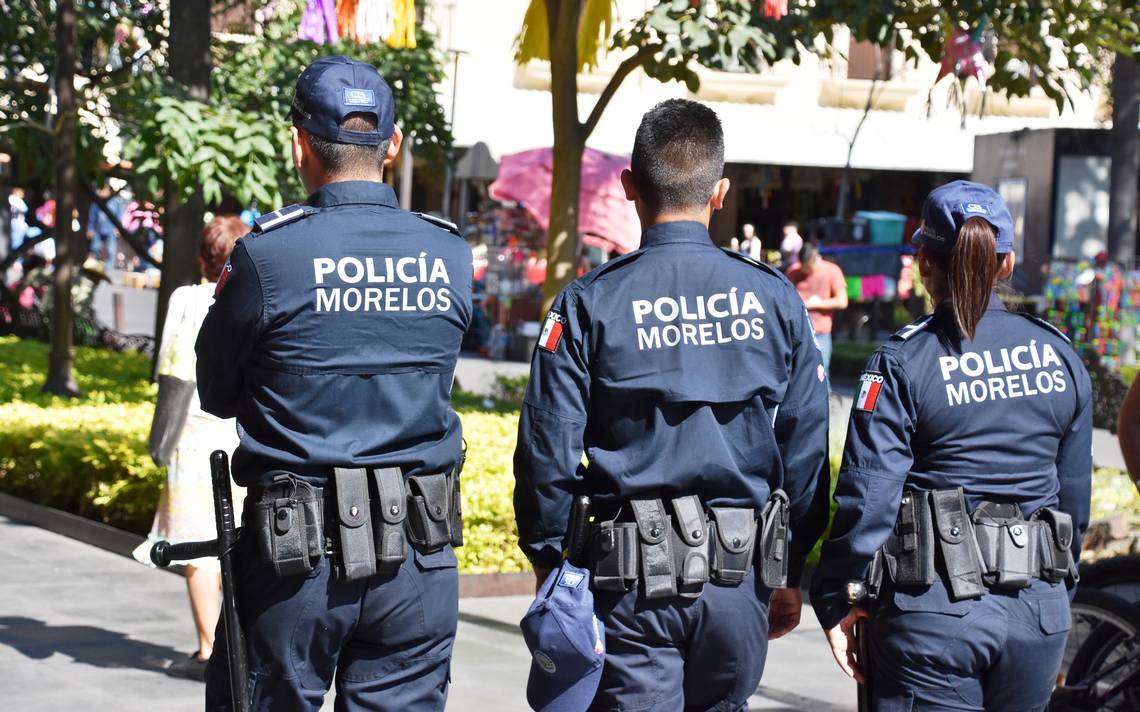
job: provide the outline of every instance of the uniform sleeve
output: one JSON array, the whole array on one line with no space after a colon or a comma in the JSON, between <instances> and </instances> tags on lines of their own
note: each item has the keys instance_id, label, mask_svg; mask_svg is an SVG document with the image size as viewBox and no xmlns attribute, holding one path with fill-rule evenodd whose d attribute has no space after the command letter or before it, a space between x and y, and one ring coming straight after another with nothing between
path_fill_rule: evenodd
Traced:
<instances>
[{"instance_id":1,"label":"uniform sleeve","mask_svg":"<svg viewBox=\"0 0 1140 712\"><path fill-rule=\"evenodd\" d=\"M784 469L783 488L789 498L789 587L798 587L808 554L825 531L829 512L828 497L830 474L828 459L828 433L829 419L828 390L820 352L815 342L808 313L801 305L802 316L794 333L791 377L785 397L778 410L773 425Z\"/></svg>"},{"instance_id":2,"label":"uniform sleeve","mask_svg":"<svg viewBox=\"0 0 1140 712\"><path fill-rule=\"evenodd\" d=\"M219 279L214 301L199 332L195 347L197 362L196 370L199 396L203 410L222 418L236 417L242 385L242 377L254 346L262 331L264 308L260 279L243 240L237 243Z\"/></svg>"},{"instance_id":3,"label":"uniform sleeve","mask_svg":"<svg viewBox=\"0 0 1140 712\"><path fill-rule=\"evenodd\" d=\"M1089 523L1091 493L1093 429L1091 383L1087 372L1081 364L1077 362L1073 375L1078 397L1076 415L1060 442L1056 464L1060 483L1059 496L1059 509L1072 517L1074 532L1071 548L1074 561L1079 561L1083 535Z\"/></svg>"},{"instance_id":4,"label":"uniform sleeve","mask_svg":"<svg viewBox=\"0 0 1140 712\"><path fill-rule=\"evenodd\" d=\"M916 421L912 386L902 368L891 354L880 351L870 359L857 388L841 467L834 497L837 507L829 539L823 545L821 560L812 585L812 604L824 630L832 628L846 615L850 607L846 600L846 583L863 579L876 552L885 542L894 526L904 485L913 463L911 443Z\"/></svg>"},{"instance_id":5,"label":"uniform sleeve","mask_svg":"<svg viewBox=\"0 0 1140 712\"><path fill-rule=\"evenodd\" d=\"M529 382L520 414L517 445L514 457L515 481L514 502L521 549L536 567L553 567L560 561L572 500L581 477L579 469L583 452L583 438L589 404L589 372L580 311L576 297L564 291L555 302L533 357Z\"/></svg>"}]
</instances>

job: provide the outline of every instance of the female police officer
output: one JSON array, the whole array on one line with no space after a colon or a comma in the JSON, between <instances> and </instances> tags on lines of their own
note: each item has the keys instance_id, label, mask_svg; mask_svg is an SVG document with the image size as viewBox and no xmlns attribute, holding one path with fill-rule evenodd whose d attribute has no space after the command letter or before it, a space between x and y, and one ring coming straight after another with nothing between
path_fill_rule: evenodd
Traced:
<instances>
[{"instance_id":1,"label":"female police officer","mask_svg":"<svg viewBox=\"0 0 1140 712\"><path fill-rule=\"evenodd\" d=\"M1092 435L1090 379L1065 337L1041 320L1007 311L994 293L996 283L1010 275L1014 265L1011 216L999 196L986 186L959 180L932 191L923 207L923 225L914 237L923 278L938 308L899 332L872 357L859 381L835 497L839 509L813 585L813 604L841 669L863 683L867 665L854 659L853 629L857 620L869 617L870 679L876 710L1028 710L1045 708L1062 655L1070 618L1065 582L1071 587L1089 510ZM847 584L864 580L873 594L880 570L883 582L873 609L849 603L858 589Z\"/></svg>"}]
</instances>

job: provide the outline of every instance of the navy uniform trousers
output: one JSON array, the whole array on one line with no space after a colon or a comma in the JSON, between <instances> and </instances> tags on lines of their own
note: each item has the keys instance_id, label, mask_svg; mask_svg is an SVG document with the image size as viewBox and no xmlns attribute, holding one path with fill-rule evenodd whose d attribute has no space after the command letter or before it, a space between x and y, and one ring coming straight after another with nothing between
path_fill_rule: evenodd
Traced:
<instances>
[{"instance_id":1,"label":"navy uniform trousers","mask_svg":"<svg viewBox=\"0 0 1140 712\"><path fill-rule=\"evenodd\" d=\"M771 592L750 572L740 585L729 586L708 582L699 598L643 599L639 590L622 593L595 591L595 613L604 625L606 637L605 662L598 692L590 709L596 712L607 711L670 712L683 710L729 712L747 710L747 700L757 689L765 664L768 645L768 602Z\"/></svg>"},{"instance_id":2,"label":"navy uniform trousers","mask_svg":"<svg viewBox=\"0 0 1140 712\"><path fill-rule=\"evenodd\" d=\"M918 593L896 592L874 611L870 626L874 686L878 712L958 711L1027 712L1047 709L1048 701L1061 663L1071 619L1068 595L1064 585L1035 581L1030 588L1013 592L991 591L979 599L951 602L941 581Z\"/></svg>"},{"instance_id":3,"label":"navy uniform trousers","mask_svg":"<svg viewBox=\"0 0 1140 712\"><path fill-rule=\"evenodd\" d=\"M255 712L318 712L326 691L335 683L337 712L364 710L383 712L442 712L446 701L452 648L458 620L458 579L456 558L450 547L426 555L412 550L398 572L350 582L335 578L327 556L308 576L277 577L270 566L257 562L254 537L244 536L238 552L239 610L246 633L251 672L252 708ZM214 649L207 670L206 710L216 712L231 709L224 629L219 622Z\"/></svg>"}]
</instances>

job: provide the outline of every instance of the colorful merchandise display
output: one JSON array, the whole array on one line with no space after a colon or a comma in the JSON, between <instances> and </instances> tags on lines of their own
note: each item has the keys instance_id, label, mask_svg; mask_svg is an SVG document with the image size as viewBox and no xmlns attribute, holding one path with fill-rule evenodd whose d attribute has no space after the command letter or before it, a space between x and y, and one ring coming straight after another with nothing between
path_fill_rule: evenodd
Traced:
<instances>
[{"instance_id":1,"label":"colorful merchandise display","mask_svg":"<svg viewBox=\"0 0 1140 712\"><path fill-rule=\"evenodd\" d=\"M1125 271L1115 264L1098 264L1087 261L1075 262L1053 262L1050 266L1050 278L1045 288L1044 317L1065 332L1078 348L1091 350L1100 356L1106 365L1116 370L1123 364L1136 362L1136 345L1140 332L1140 271Z\"/></svg>"},{"instance_id":2,"label":"colorful merchandise display","mask_svg":"<svg viewBox=\"0 0 1140 712\"><path fill-rule=\"evenodd\" d=\"M414 0L308 0L298 31L299 38L322 44L334 43L345 37L359 44L371 44L384 43L393 48L415 48L416 9Z\"/></svg>"}]
</instances>

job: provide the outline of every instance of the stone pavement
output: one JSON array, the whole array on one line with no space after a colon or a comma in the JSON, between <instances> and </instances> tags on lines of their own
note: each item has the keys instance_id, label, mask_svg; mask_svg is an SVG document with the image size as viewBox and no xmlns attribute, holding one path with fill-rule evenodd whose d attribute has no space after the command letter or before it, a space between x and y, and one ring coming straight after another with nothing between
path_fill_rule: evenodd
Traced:
<instances>
[{"instance_id":1,"label":"stone pavement","mask_svg":"<svg viewBox=\"0 0 1140 712\"><path fill-rule=\"evenodd\" d=\"M202 709L203 685L167 677L160 671L167 662L188 653L194 638L183 581L178 576L138 565L135 561L0 515L0 705L0 709L24 712L56 712L64 710L115 710L119 712L188 712ZM448 710L464 712L524 712L529 657L516 625L530 601L524 596L462 600ZM854 687L836 668L808 607L800 628L773 644L763 685L749 703L752 710L813 710L824 712L854 709Z\"/></svg>"}]
</instances>

